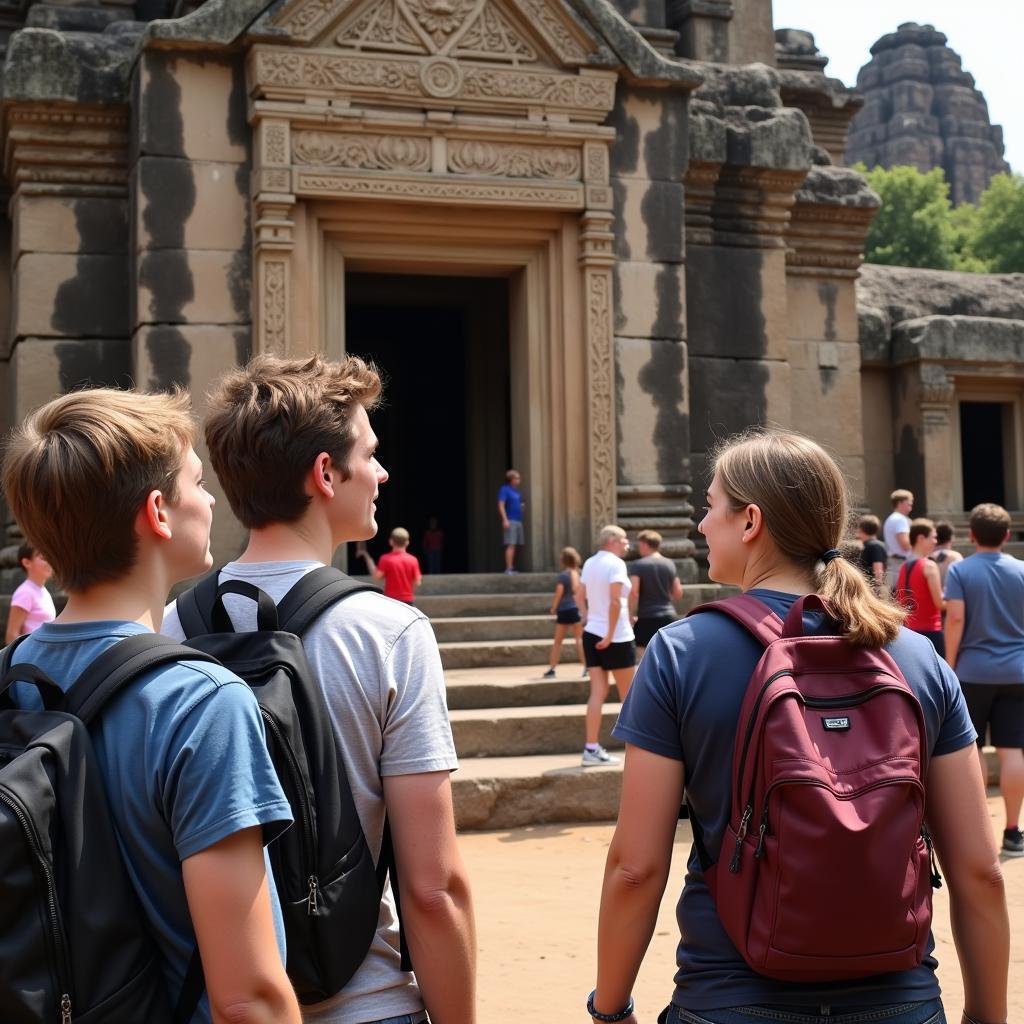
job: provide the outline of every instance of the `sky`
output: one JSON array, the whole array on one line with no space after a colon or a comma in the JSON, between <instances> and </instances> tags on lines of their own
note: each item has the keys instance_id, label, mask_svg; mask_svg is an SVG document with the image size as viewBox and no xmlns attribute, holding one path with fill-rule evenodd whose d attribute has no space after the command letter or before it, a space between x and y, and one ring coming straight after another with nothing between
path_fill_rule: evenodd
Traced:
<instances>
[{"instance_id":1,"label":"sky","mask_svg":"<svg viewBox=\"0 0 1024 1024\"><path fill-rule=\"evenodd\" d=\"M860 67L870 60L870 46L882 36L895 30L903 21L930 24L947 36L948 43L961 57L964 70L970 72L987 100L991 122L1003 125L1006 158L1015 172L1024 172L1024 105L1021 101L1021 45L1024 34L1024 4L1019 0L867 0L850 3L837 0L773 0L773 17L775 28L797 28L812 32L820 52L831 59L824 72L853 86Z\"/></svg>"}]
</instances>

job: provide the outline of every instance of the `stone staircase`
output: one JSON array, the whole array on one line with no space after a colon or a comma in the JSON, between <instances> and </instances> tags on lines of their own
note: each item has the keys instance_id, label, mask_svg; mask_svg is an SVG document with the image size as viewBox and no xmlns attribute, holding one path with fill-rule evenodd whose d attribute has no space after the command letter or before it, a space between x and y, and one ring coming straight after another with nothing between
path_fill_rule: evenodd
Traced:
<instances>
[{"instance_id":1,"label":"stone staircase","mask_svg":"<svg viewBox=\"0 0 1024 1024\"><path fill-rule=\"evenodd\" d=\"M621 765L583 769L579 762L584 739L584 716L589 684L582 674L571 636L562 645L557 678L544 680L553 636L553 620L548 613L557 578L552 572L514 575L486 574L425 577L415 603L430 618L437 637L446 678L453 733L461 767L452 779L457 819L461 829L506 828L548 822L611 820L616 816L621 782ZM609 735L620 708L614 687L603 716L601 742L610 749L622 748ZM685 587L683 610L719 595L721 588L708 584Z\"/></svg>"}]
</instances>

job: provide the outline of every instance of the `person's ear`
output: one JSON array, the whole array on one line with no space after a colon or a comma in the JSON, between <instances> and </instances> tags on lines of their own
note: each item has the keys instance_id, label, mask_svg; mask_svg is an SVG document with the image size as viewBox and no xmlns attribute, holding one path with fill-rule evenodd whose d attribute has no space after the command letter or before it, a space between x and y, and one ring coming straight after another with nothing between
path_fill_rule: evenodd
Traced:
<instances>
[{"instance_id":1,"label":"person's ear","mask_svg":"<svg viewBox=\"0 0 1024 1024\"><path fill-rule=\"evenodd\" d=\"M336 485L339 481L339 476L328 453L322 452L316 456L310 475L311 485L314 494L319 493L328 498L334 498Z\"/></svg>"},{"instance_id":2,"label":"person's ear","mask_svg":"<svg viewBox=\"0 0 1024 1024\"><path fill-rule=\"evenodd\" d=\"M759 506L752 504L748 504L745 508L742 513L746 518L743 534L741 539L745 542L749 542L755 539L760 535L763 525L763 516Z\"/></svg>"},{"instance_id":3,"label":"person's ear","mask_svg":"<svg viewBox=\"0 0 1024 1024\"><path fill-rule=\"evenodd\" d=\"M162 540L171 540L172 532L167 514L166 499L161 490L152 490L146 497L140 515L147 529Z\"/></svg>"}]
</instances>

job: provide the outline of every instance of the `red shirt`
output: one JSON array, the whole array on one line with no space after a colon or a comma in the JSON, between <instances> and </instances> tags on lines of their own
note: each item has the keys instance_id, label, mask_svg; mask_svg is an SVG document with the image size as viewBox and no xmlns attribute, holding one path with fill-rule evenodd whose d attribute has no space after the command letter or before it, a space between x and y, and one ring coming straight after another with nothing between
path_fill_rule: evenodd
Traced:
<instances>
[{"instance_id":1,"label":"red shirt","mask_svg":"<svg viewBox=\"0 0 1024 1024\"><path fill-rule=\"evenodd\" d=\"M937 632L942 630L941 608L935 605L923 567L917 565L925 559L915 559L907 562L901 567L897 582L897 588L901 602L911 610L905 622L907 628L919 632ZM906 594L908 575L910 594Z\"/></svg>"},{"instance_id":2,"label":"red shirt","mask_svg":"<svg viewBox=\"0 0 1024 1024\"><path fill-rule=\"evenodd\" d=\"M385 595L410 604L414 598L414 585L422 576L417 558L406 551L392 551L381 556L377 563L377 568L384 576L384 591Z\"/></svg>"}]
</instances>

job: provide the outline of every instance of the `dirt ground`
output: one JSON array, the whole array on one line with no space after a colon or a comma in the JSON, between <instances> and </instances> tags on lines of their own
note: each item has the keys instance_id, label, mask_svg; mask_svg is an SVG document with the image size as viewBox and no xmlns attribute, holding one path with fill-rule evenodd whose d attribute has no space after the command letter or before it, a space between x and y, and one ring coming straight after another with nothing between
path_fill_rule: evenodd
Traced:
<instances>
[{"instance_id":1,"label":"dirt ground","mask_svg":"<svg viewBox=\"0 0 1024 1024\"><path fill-rule=\"evenodd\" d=\"M461 835L460 843L473 884L479 940L479 1024L499 1024L524 1017L545 1024L589 1021L583 1004L595 980L596 932L600 887L607 848L613 832L612 825L557 825ZM657 928L634 990L640 1024L652 1024L671 997L677 939L674 909L690 843L689 827L681 823L676 844L670 883L661 907ZM1024 858L1004 859L1012 931L1009 1021L1024 1022ZM935 922L939 975L948 1016L955 1023L962 1008L962 986L949 926L947 890L936 893ZM993 828L1002 830L1002 800L989 798Z\"/></svg>"}]
</instances>

